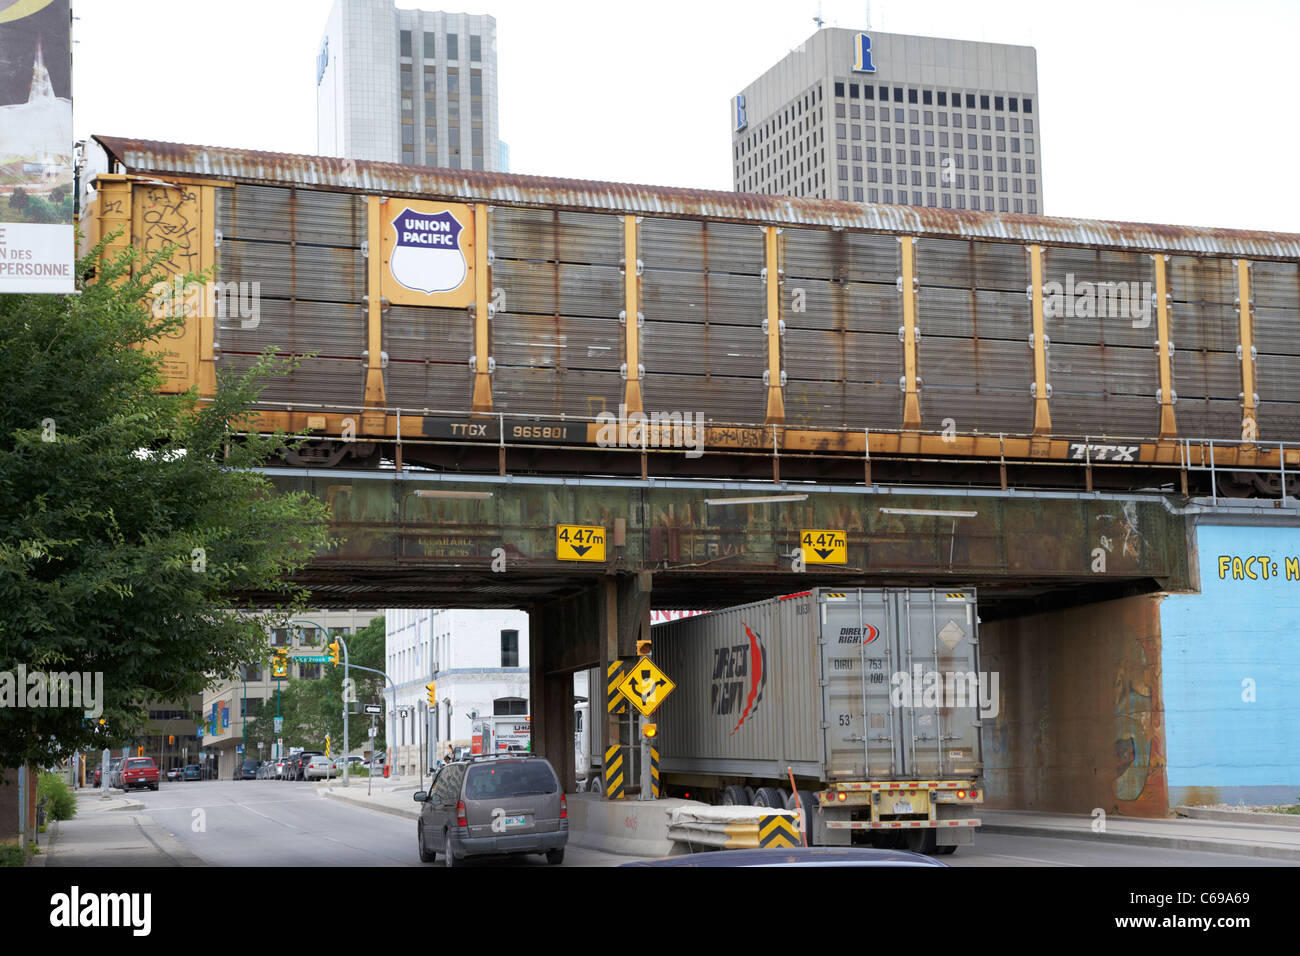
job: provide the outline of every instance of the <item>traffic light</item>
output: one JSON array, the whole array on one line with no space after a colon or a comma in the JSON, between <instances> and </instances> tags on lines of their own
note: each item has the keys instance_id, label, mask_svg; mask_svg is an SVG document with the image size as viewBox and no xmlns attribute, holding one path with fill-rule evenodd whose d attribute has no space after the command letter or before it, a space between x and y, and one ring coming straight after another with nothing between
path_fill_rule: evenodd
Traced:
<instances>
[{"instance_id":1,"label":"traffic light","mask_svg":"<svg viewBox=\"0 0 1300 956\"><path fill-rule=\"evenodd\" d=\"M287 678L288 674L288 656L286 650L280 649L275 652L275 656L272 665L272 675L274 679L280 679Z\"/></svg>"},{"instance_id":2,"label":"traffic light","mask_svg":"<svg viewBox=\"0 0 1300 956\"><path fill-rule=\"evenodd\" d=\"M642 735L648 739L654 739L657 735L657 725L654 723L643 723L641 729Z\"/></svg>"},{"instance_id":3,"label":"traffic light","mask_svg":"<svg viewBox=\"0 0 1300 956\"><path fill-rule=\"evenodd\" d=\"M340 647L337 638L335 641L328 645L331 655L332 663L336 666L340 663Z\"/></svg>"},{"instance_id":4,"label":"traffic light","mask_svg":"<svg viewBox=\"0 0 1300 956\"><path fill-rule=\"evenodd\" d=\"M143 746L141 745L137 747L137 756L143 756Z\"/></svg>"},{"instance_id":5,"label":"traffic light","mask_svg":"<svg viewBox=\"0 0 1300 956\"><path fill-rule=\"evenodd\" d=\"M168 735L168 745L170 746L174 745L175 741L175 735Z\"/></svg>"},{"instance_id":6,"label":"traffic light","mask_svg":"<svg viewBox=\"0 0 1300 956\"><path fill-rule=\"evenodd\" d=\"M646 639L644 640L637 640L636 645L636 651L637 655L642 657L650 655L652 640Z\"/></svg>"},{"instance_id":7,"label":"traffic light","mask_svg":"<svg viewBox=\"0 0 1300 956\"><path fill-rule=\"evenodd\" d=\"M434 682L426 683L427 701L430 706L436 706L437 702L436 693L436 686Z\"/></svg>"}]
</instances>

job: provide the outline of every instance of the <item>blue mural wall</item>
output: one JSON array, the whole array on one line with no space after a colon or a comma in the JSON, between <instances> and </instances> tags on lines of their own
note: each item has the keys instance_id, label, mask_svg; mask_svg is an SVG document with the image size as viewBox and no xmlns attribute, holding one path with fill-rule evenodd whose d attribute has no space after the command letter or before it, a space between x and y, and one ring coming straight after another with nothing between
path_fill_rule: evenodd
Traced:
<instances>
[{"instance_id":1,"label":"blue mural wall","mask_svg":"<svg viewBox=\"0 0 1300 956\"><path fill-rule=\"evenodd\" d=\"M1220 803L1272 804L1300 802L1300 528L1200 525L1196 531L1202 593L1168 596L1161 605L1162 663L1170 805Z\"/></svg>"}]
</instances>

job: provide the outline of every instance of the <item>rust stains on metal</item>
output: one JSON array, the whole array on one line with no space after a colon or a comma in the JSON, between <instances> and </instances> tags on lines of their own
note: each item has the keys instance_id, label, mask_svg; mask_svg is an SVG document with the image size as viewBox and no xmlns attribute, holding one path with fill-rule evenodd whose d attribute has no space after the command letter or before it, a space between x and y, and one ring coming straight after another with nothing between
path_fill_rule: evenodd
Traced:
<instances>
[{"instance_id":1,"label":"rust stains on metal","mask_svg":"<svg viewBox=\"0 0 1300 956\"><path fill-rule=\"evenodd\" d=\"M258 183L278 183L376 195L400 195L509 206L557 208L597 212L860 230L865 232L946 238L978 238L987 240L1264 259L1300 259L1300 234L989 213L616 183L415 166L348 159L201 146L97 135L93 138L123 167L122 172L165 176L170 174Z\"/></svg>"}]
</instances>

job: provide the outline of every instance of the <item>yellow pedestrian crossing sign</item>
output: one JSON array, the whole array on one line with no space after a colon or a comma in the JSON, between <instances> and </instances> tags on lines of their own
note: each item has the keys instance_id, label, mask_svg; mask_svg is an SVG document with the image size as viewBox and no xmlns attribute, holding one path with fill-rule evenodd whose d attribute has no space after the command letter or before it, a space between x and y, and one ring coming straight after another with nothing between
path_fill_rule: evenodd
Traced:
<instances>
[{"instance_id":1,"label":"yellow pedestrian crossing sign","mask_svg":"<svg viewBox=\"0 0 1300 956\"><path fill-rule=\"evenodd\" d=\"M650 717L675 687L674 683L646 657L642 657L632 667L619 686L619 691L645 716Z\"/></svg>"},{"instance_id":2,"label":"yellow pedestrian crossing sign","mask_svg":"<svg viewBox=\"0 0 1300 956\"><path fill-rule=\"evenodd\" d=\"M805 563L847 564L847 536L845 530L802 530L799 539Z\"/></svg>"},{"instance_id":3,"label":"yellow pedestrian crossing sign","mask_svg":"<svg viewBox=\"0 0 1300 956\"><path fill-rule=\"evenodd\" d=\"M596 526L556 525L556 558L562 560L605 562L606 528Z\"/></svg>"}]
</instances>

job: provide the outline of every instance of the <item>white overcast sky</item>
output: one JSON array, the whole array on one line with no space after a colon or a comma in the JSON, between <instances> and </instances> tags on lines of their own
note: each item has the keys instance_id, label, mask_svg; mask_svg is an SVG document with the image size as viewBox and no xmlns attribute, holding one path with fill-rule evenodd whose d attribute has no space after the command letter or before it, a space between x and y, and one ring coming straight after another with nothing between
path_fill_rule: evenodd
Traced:
<instances>
[{"instance_id":1,"label":"white overcast sky","mask_svg":"<svg viewBox=\"0 0 1300 956\"><path fill-rule=\"evenodd\" d=\"M397 6L493 14L498 22L500 133L510 146L512 173L731 190L729 98L814 32L818 7L828 26L866 27L889 32L1033 45L1037 50L1044 206L1049 215L1300 232L1300 193L1295 172L1300 143L1296 67L1300 4L1297 0L1091 0L873 0L657 0L653 3L500 0L448 4L399 0ZM331 0L75 0L74 107L77 139L94 133L295 153L315 153L315 60Z\"/></svg>"}]
</instances>

